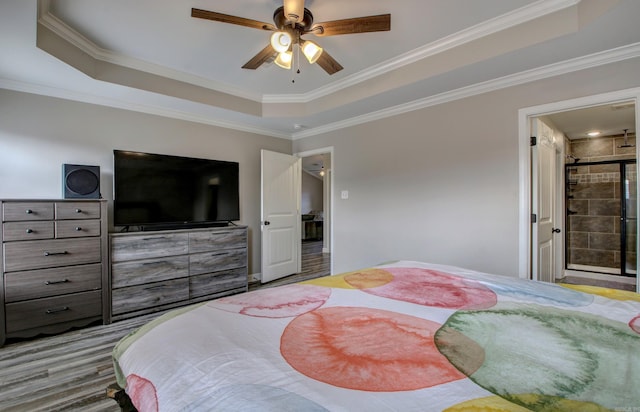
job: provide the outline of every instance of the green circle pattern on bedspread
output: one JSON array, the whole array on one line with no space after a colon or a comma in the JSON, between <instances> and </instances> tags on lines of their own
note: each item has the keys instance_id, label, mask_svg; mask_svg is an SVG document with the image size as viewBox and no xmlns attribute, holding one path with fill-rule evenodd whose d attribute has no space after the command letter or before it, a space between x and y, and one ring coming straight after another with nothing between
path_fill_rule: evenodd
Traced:
<instances>
[{"instance_id":1,"label":"green circle pattern on bedspread","mask_svg":"<svg viewBox=\"0 0 640 412\"><path fill-rule=\"evenodd\" d=\"M593 401L605 407L614 408L620 405L634 405L640 397L640 336L636 334L625 324L584 313L563 310L532 304L503 304L487 310L469 311L462 310L454 313L436 333L435 342L438 349L460 370L482 387L512 402L534 410L544 410L545 398L558 397L580 401ZM483 349L483 353L467 351L469 338ZM481 368L468 370L466 365L477 365L477 356L484 356ZM543 394L543 396L528 398L522 394ZM535 399L536 404L529 404L525 399Z\"/></svg>"}]
</instances>

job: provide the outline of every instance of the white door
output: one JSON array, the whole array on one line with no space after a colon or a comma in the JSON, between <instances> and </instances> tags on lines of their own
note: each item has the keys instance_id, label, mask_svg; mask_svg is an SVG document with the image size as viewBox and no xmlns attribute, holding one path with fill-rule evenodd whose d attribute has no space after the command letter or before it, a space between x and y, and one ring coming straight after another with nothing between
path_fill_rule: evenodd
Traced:
<instances>
[{"instance_id":1,"label":"white door","mask_svg":"<svg viewBox=\"0 0 640 412\"><path fill-rule=\"evenodd\" d=\"M531 271L533 279L548 282L554 282L555 274L554 268L555 264L554 241L554 235L561 232L554 226L555 208L555 181L556 167L555 162L556 154L554 130L537 118L532 120L531 130L536 142L531 146L532 184L532 241Z\"/></svg>"},{"instance_id":2,"label":"white door","mask_svg":"<svg viewBox=\"0 0 640 412\"><path fill-rule=\"evenodd\" d=\"M300 213L301 171L301 158L285 154L261 150L261 190L262 270L261 282L263 283L296 273L301 272L301 217Z\"/></svg>"}]
</instances>

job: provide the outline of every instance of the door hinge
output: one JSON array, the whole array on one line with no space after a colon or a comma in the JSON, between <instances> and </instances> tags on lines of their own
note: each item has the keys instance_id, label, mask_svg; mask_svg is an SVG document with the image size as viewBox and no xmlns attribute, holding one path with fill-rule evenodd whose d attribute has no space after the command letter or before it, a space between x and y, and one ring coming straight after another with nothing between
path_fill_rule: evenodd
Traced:
<instances>
[{"instance_id":1,"label":"door hinge","mask_svg":"<svg viewBox=\"0 0 640 412\"><path fill-rule=\"evenodd\" d=\"M535 214L531 214L531 223L537 223L537 215Z\"/></svg>"},{"instance_id":2,"label":"door hinge","mask_svg":"<svg viewBox=\"0 0 640 412\"><path fill-rule=\"evenodd\" d=\"M530 144L531 146L535 146L537 144L537 140L536 136L531 136L530 139Z\"/></svg>"}]
</instances>

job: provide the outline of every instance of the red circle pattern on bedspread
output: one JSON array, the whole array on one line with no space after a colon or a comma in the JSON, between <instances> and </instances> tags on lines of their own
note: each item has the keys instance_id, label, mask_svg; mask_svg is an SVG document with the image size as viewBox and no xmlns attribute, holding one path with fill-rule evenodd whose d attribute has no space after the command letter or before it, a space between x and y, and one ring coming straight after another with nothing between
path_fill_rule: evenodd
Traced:
<instances>
[{"instance_id":1,"label":"red circle pattern on bedspread","mask_svg":"<svg viewBox=\"0 0 640 412\"><path fill-rule=\"evenodd\" d=\"M308 377L336 386L350 389L370 391L403 391L425 388L465 378L437 349L434 342L434 333L442 326L438 323L403 314L378 309L354 307L331 307L316 310L297 317L286 328L281 339L281 353L292 367Z\"/></svg>"},{"instance_id":2,"label":"red circle pattern on bedspread","mask_svg":"<svg viewBox=\"0 0 640 412\"><path fill-rule=\"evenodd\" d=\"M339 307L318 309L297 317L286 328L281 339L281 353L292 367L311 378L344 388L371 391L402 391L426 388L465 378L437 349L433 337L435 333L442 325L436 322L389 311L367 308ZM437 271L411 268L386 268L382 269L370 269L345 275L344 281L351 286L369 294L416 304L451 309L482 309L496 305L497 298L494 292L480 283ZM469 348L479 362L466 365L466 373L480 367L484 352L474 341L468 340Z\"/></svg>"},{"instance_id":3,"label":"red circle pattern on bedspread","mask_svg":"<svg viewBox=\"0 0 640 412\"><path fill-rule=\"evenodd\" d=\"M386 268L385 270L375 269L352 273L345 276L345 282L367 293L387 298L428 306L453 309L484 309L492 307L498 302L495 292L478 282L453 275L432 270L411 268ZM380 281L373 288L370 283L372 275Z\"/></svg>"},{"instance_id":4,"label":"red circle pattern on bedspread","mask_svg":"<svg viewBox=\"0 0 640 412\"><path fill-rule=\"evenodd\" d=\"M629 325L633 331L634 331L639 334L640 334L640 315L630 321Z\"/></svg>"}]
</instances>

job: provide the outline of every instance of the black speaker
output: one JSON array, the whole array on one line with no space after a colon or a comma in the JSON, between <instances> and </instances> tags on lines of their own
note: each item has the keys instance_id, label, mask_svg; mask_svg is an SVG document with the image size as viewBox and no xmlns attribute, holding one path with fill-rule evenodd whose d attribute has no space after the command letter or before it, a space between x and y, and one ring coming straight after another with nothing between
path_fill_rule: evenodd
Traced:
<instances>
[{"instance_id":1,"label":"black speaker","mask_svg":"<svg viewBox=\"0 0 640 412\"><path fill-rule=\"evenodd\" d=\"M97 199L101 198L100 193L100 170L99 166L89 166L83 165L63 164L63 197L66 199Z\"/></svg>"}]
</instances>

